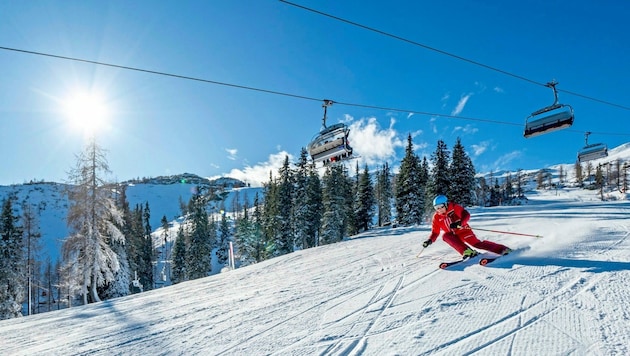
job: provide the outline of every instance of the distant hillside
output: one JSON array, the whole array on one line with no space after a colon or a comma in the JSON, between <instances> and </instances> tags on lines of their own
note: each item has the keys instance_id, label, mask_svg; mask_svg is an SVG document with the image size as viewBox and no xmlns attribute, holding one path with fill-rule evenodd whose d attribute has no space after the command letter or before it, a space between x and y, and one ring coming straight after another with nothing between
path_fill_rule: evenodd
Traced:
<instances>
[{"instance_id":1,"label":"distant hillside","mask_svg":"<svg viewBox=\"0 0 630 356\"><path fill-rule=\"evenodd\" d=\"M583 163L584 174L586 174L586 165L589 164L593 167L592 176L595 172L595 168L599 165L605 167L604 171L609 171L617 162L621 162L621 168L630 173L630 143L626 143L617 147L608 150L608 156L603 158L598 159ZM530 182L535 182L539 172L543 171L546 174L551 175L553 183L558 182L559 178L559 174L561 169L566 178L565 184L569 186L573 186L575 182L575 162L552 165L544 168L531 170L522 170L523 180ZM508 173L514 178L517 171L508 171L502 170L500 171L486 172L478 173L475 177L484 177L487 181L491 175L493 179L497 178L501 185Z\"/></svg>"},{"instance_id":2,"label":"distant hillside","mask_svg":"<svg viewBox=\"0 0 630 356\"><path fill-rule=\"evenodd\" d=\"M245 183L237 179L228 177L223 177L211 180L191 173L184 173L182 174L167 176L160 176L152 178L146 178L130 180L122 183L123 184L158 184L162 185L177 184L181 183L186 184L192 184L204 186L208 186L226 189L241 188L246 187Z\"/></svg>"},{"instance_id":3,"label":"distant hillside","mask_svg":"<svg viewBox=\"0 0 630 356\"><path fill-rule=\"evenodd\" d=\"M153 230L159 229L162 217L166 216L168 221L175 221L181 214L181 202L187 203L193 194L198 191L199 187L214 188L217 193L217 198L208 209L210 213L220 211L231 212L235 209L240 209L246 201L252 203L256 193L262 194L262 188L248 188L242 181L228 177L211 180L187 173L173 176L150 178L125 182L117 184L126 186L127 199L133 210L137 204L143 206L148 202L151 214L150 223ZM42 259L48 256L54 261L59 258L61 243L68 234L66 219L69 203L65 192L69 185L53 182L35 182L6 186L0 186L0 200L11 198L16 215L21 215L23 204L30 204L38 213L41 236Z\"/></svg>"}]
</instances>

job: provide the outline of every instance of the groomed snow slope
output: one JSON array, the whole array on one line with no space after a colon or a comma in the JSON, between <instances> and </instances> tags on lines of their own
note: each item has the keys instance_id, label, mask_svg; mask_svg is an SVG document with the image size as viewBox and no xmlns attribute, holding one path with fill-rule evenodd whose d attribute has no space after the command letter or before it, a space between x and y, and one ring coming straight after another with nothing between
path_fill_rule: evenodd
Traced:
<instances>
[{"instance_id":1,"label":"groomed snow slope","mask_svg":"<svg viewBox=\"0 0 630 356\"><path fill-rule=\"evenodd\" d=\"M474 264L441 271L437 268L439 261L457 259L456 253L440 240L417 256L429 227L380 229L367 232L352 240L297 252L240 269L162 289L90 305L0 322L0 354L7 355L300 355L416 355L433 354L458 355L630 355L630 231L630 202L626 200L604 202L598 201L596 192L567 189L529 194L529 203L521 207L472 208L471 227L543 235L542 239L478 231L478 237L503 243L519 250L485 267Z\"/></svg>"}]
</instances>

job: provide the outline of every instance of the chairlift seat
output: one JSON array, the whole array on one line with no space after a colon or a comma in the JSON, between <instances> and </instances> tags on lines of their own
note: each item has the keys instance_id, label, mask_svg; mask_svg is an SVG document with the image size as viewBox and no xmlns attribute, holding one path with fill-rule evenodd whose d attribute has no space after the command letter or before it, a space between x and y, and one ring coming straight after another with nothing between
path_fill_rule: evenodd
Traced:
<instances>
[{"instance_id":1,"label":"chairlift seat","mask_svg":"<svg viewBox=\"0 0 630 356\"><path fill-rule=\"evenodd\" d=\"M307 147L308 152L314 163L323 162L324 164L336 162L352 158L352 153L353 149L349 146L348 137L350 130L344 123L339 123L326 127L326 118L327 108L334 103L330 100L324 100L323 109L324 107L323 127L317 135L311 141Z\"/></svg>"},{"instance_id":2,"label":"chairlift seat","mask_svg":"<svg viewBox=\"0 0 630 356\"><path fill-rule=\"evenodd\" d=\"M545 133L565 128L572 126L574 119L574 115L572 109L559 112L551 115L526 122L524 137L529 138ZM543 113L562 107L562 105L555 108L544 111L544 109L538 111L532 114L528 119L532 118Z\"/></svg>"},{"instance_id":3,"label":"chairlift seat","mask_svg":"<svg viewBox=\"0 0 630 356\"><path fill-rule=\"evenodd\" d=\"M316 162L322 162L337 156L348 156L352 154L352 150L349 146L345 145L341 145L333 148L324 152L322 152L316 155L312 156L312 159Z\"/></svg>"},{"instance_id":4,"label":"chairlift seat","mask_svg":"<svg viewBox=\"0 0 630 356\"><path fill-rule=\"evenodd\" d=\"M607 147L605 144L600 143L588 145L581 149L578 154L578 160L580 163L588 161L606 157L608 156Z\"/></svg>"},{"instance_id":5,"label":"chairlift seat","mask_svg":"<svg viewBox=\"0 0 630 356\"><path fill-rule=\"evenodd\" d=\"M352 148L349 146L347 138L349 133L349 130L345 124L339 123L326 128L317 135L308 146L308 150L311 157L315 162L323 162L338 157L346 157L352 155Z\"/></svg>"}]
</instances>

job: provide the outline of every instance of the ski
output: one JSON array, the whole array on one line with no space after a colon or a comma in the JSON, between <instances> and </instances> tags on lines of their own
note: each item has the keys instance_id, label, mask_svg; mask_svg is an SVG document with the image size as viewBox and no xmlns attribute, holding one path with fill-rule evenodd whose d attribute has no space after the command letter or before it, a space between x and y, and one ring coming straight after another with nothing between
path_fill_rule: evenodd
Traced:
<instances>
[{"instance_id":1,"label":"ski","mask_svg":"<svg viewBox=\"0 0 630 356\"><path fill-rule=\"evenodd\" d=\"M484 266L490 263L491 263L501 257L506 256L514 251L511 250L510 252L503 255L500 255L493 257L482 258L479 262L480 265Z\"/></svg>"},{"instance_id":2,"label":"ski","mask_svg":"<svg viewBox=\"0 0 630 356\"><path fill-rule=\"evenodd\" d=\"M449 267L463 262L467 260L460 260L448 262L442 262L439 264L439 268L441 269L445 269Z\"/></svg>"},{"instance_id":3,"label":"ski","mask_svg":"<svg viewBox=\"0 0 630 356\"><path fill-rule=\"evenodd\" d=\"M499 255L498 257L488 258L482 258L479 262L480 265L484 266L494 261L499 258L501 257Z\"/></svg>"}]
</instances>

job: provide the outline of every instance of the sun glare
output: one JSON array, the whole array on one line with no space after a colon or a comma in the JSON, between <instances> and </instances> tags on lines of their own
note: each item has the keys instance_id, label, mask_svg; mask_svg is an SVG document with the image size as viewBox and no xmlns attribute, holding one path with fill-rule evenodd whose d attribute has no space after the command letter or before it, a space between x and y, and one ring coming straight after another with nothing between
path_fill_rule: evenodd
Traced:
<instances>
[{"instance_id":1,"label":"sun glare","mask_svg":"<svg viewBox=\"0 0 630 356\"><path fill-rule=\"evenodd\" d=\"M107 109L102 98L98 95L87 93L78 93L68 98L65 102L65 112L72 127L83 132L86 135L94 135L100 129L106 125L107 115Z\"/></svg>"}]
</instances>

